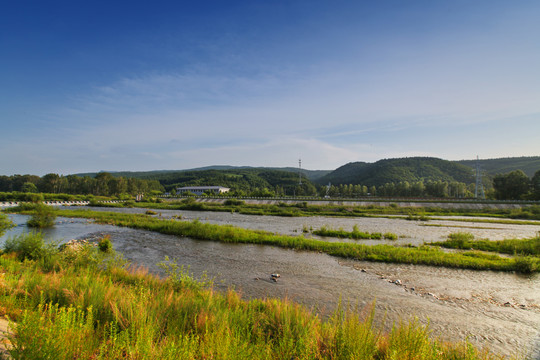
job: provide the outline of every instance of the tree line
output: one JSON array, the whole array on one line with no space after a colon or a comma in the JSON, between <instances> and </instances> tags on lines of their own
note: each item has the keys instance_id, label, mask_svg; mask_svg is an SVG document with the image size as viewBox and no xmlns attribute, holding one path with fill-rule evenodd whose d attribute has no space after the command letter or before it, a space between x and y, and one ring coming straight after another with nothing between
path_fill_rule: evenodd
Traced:
<instances>
[{"instance_id":1,"label":"tree line","mask_svg":"<svg viewBox=\"0 0 540 360\"><path fill-rule=\"evenodd\" d=\"M301 196L360 197L370 196L393 197L473 198L475 193L475 185L454 181L430 180L392 182L377 186L345 184L317 187L304 177L300 186L296 174L284 172L250 172L236 173L213 171L211 172L202 172L203 177L199 178L193 173L186 174L183 183L163 184L158 179L143 179L119 176L115 176L107 172L98 173L95 177L71 175L64 176L52 173L43 176L29 175L0 176L0 192L12 192L87 195L127 198L139 194L159 194L167 190L173 193L176 186L197 185L216 185L231 187L231 196L251 196L264 197ZM508 173L495 175L491 181L486 179L484 185L487 198L501 200L540 200L540 169L530 178L520 169Z\"/></svg>"},{"instance_id":2,"label":"tree line","mask_svg":"<svg viewBox=\"0 0 540 360\"><path fill-rule=\"evenodd\" d=\"M540 200L540 170L536 171L532 178L530 178L521 170L517 170L504 174L499 174L493 177L494 196L496 199L505 200Z\"/></svg>"},{"instance_id":3,"label":"tree line","mask_svg":"<svg viewBox=\"0 0 540 360\"><path fill-rule=\"evenodd\" d=\"M153 192L160 193L165 190L158 180L145 180L133 178L115 177L106 172L100 172L95 177L70 175L65 176L52 173L47 174L41 177L34 175L22 175L0 176L0 192L48 193L53 194L62 194L85 195L106 196L111 197L134 196L141 193L147 194Z\"/></svg>"},{"instance_id":4,"label":"tree line","mask_svg":"<svg viewBox=\"0 0 540 360\"><path fill-rule=\"evenodd\" d=\"M389 183L379 186L373 186L345 184L321 188L320 191L321 196L326 194L331 197L358 197L371 196L394 197L412 197L459 198L473 198L475 195L475 184L468 184L461 182L436 181L430 180L425 181L424 180L413 182L403 181L396 183ZM508 173L495 175L491 181L485 181L484 184L486 198L500 200L540 200L540 170L537 171L531 179L521 170L516 170Z\"/></svg>"},{"instance_id":5,"label":"tree line","mask_svg":"<svg viewBox=\"0 0 540 360\"><path fill-rule=\"evenodd\" d=\"M474 193L474 184L467 184L459 182L435 181L430 180L426 181L421 180L414 182L402 181L398 183L388 183L379 186L353 185L351 184L347 185L343 184L327 187L320 190L331 197L358 197L371 196L394 197L433 197L442 198L446 197L457 198L473 197Z\"/></svg>"}]
</instances>

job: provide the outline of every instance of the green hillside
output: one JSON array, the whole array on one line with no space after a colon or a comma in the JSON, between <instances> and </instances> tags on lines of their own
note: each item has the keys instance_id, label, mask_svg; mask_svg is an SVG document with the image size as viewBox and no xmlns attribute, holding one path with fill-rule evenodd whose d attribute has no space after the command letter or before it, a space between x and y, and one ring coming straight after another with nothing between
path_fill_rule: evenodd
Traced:
<instances>
[{"instance_id":1,"label":"green hillside","mask_svg":"<svg viewBox=\"0 0 540 360\"><path fill-rule=\"evenodd\" d=\"M157 180L168 191L185 186L222 186L231 188L232 191L238 192L242 192L247 195L257 191L261 192L265 189L279 195L312 195L316 194L316 188L307 177L302 176L302 186L299 185L299 176L298 172L275 170L267 168L231 168L229 169L189 170L179 171L160 171L138 172L116 172L110 173L115 177L137 178L143 180Z\"/></svg>"},{"instance_id":2,"label":"green hillside","mask_svg":"<svg viewBox=\"0 0 540 360\"><path fill-rule=\"evenodd\" d=\"M481 170L489 175L493 176L497 174L505 174L515 170L521 170L531 178L536 171L540 170L540 156L536 156L534 157L515 157L491 159L482 159L478 160L481 167ZM456 162L473 168L476 167L477 160L462 160Z\"/></svg>"},{"instance_id":3,"label":"green hillside","mask_svg":"<svg viewBox=\"0 0 540 360\"><path fill-rule=\"evenodd\" d=\"M235 169L233 170L216 170L186 171L173 173L161 174L156 178L166 189L170 190L180 186L193 186L216 185L228 187L235 191L250 192L263 189L267 189L283 195L302 194L310 195L316 193L315 187L307 178L303 178L301 187L298 185L299 177L297 173L276 170L264 169Z\"/></svg>"},{"instance_id":4,"label":"green hillside","mask_svg":"<svg viewBox=\"0 0 540 360\"><path fill-rule=\"evenodd\" d=\"M378 161L374 163L356 162L347 164L324 176L317 181L321 185L329 182L336 185L343 184L359 184L369 186L379 186L389 183L397 183L405 181L410 183L418 181L425 180L470 183L474 182L474 174L472 168L468 166L454 162L436 158L422 157L387 159Z\"/></svg>"},{"instance_id":5,"label":"green hillside","mask_svg":"<svg viewBox=\"0 0 540 360\"><path fill-rule=\"evenodd\" d=\"M356 162L346 164L333 171L325 170L308 170L291 167L285 168L241 167L217 165L187 170L165 170L134 172L110 172L115 177L135 178L146 180L157 180L168 190L181 186L192 186L215 185L225 186L237 191L250 192L265 188L280 194L308 194L315 193L313 182L323 186L330 182L334 185L352 185L380 186L390 183L429 181L457 182L467 184L475 183L475 174L476 160L451 161L429 157L412 157L380 160L374 163ZM531 178L540 168L540 157L516 157L479 160L484 177L484 186L491 186L491 178L497 174L504 174L514 170L522 170ZM298 188L299 170L303 177L303 187ZM86 175L93 177L98 173L76 174L80 176Z\"/></svg>"},{"instance_id":6,"label":"green hillside","mask_svg":"<svg viewBox=\"0 0 540 360\"><path fill-rule=\"evenodd\" d=\"M170 175L175 176L181 173L189 173L207 171L213 170L218 171L231 171L233 172L243 170L258 172L272 171L274 170L282 172L290 172L298 174L300 172L309 180L314 181L332 172L331 170L315 170L299 169L292 167L272 168L274 167L260 167L238 166L216 165L211 166L182 170L165 170L143 171L107 171L115 177L120 177L146 179L155 179L168 178ZM94 177L99 173L95 172L87 173L74 174L81 177L86 176Z\"/></svg>"}]
</instances>

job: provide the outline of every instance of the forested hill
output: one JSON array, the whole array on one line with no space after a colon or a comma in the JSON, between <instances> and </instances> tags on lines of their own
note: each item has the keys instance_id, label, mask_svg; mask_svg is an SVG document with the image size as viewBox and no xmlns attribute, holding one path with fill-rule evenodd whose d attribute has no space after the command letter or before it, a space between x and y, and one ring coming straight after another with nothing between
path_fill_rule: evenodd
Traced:
<instances>
[{"instance_id":1,"label":"forested hill","mask_svg":"<svg viewBox=\"0 0 540 360\"><path fill-rule=\"evenodd\" d=\"M515 170L522 170L530 179L536 171L540 170L540 156L535 156L533 157L515 157L491 159L482 159L478 160L482 171L493 176L497 174L505 174ZM477 160L462 160L456 162L458 163L475 168L476 166Z\"/></svg>"},{"instance_id":2,"label":"forested hill","mask_svg":"<svg viewBox=\"0 0 540 360\"><path fill-rule=\"evenodd\" d=\"M120 176L128 178L135 178L145 180L157 180L168 191L185 186L221 186L228 187L236 193L246 195L255 193L259 195L267 195L271 193L278 195L312 195L316 194L316 188L307 177L303 176L301 187L299 184L299 176L298 172L274 170L266 168L246 168L240 169L235 168L227 170L208 170L174 171L130 172L122 172L110 173L115 177Z\"/></svg>"},{"instance_id":3,"label":"forested hill","mask_svg":"<svg viewBox=\"0 0 540 360\"><path fill-rule=\"evenodd\" d=\"M220 171L227 171L232 172L245 170L250 171L255 173L272 171L291 172L298 174L300 172L307 178L312 181L330 173L333 170L313 170L301 169L290 167L277 168L269 167L230 166L224 165L214 165L205 167L182 170L166 170L144 171L137 171L133 172L129 171L107 171L116 177L120 177L146 179L160 180L162 178L168 178L176 176L182 173L189 173L215 170ZM74 175L81 176L87 176L94 177L99 173L81 173Z\"/></svg>"},{"instance_id":4,"label":"forested hill","mask_svg":"<svg viewBox=\"0 0 540 360\"><path fill-rule=\"evenodd\" d=\"M471 167L451 161L427 157L413 157L409 158L385 159L374 163L356 162L347 164L337 169L331 173L317 180L319 184L331 183L336 185L343 184L359 184L369 186L379 186L389 183L397 183L406 181L410 183L425 180L470 183L474 182L474 173Z\"/></svg>"}]
</instances>

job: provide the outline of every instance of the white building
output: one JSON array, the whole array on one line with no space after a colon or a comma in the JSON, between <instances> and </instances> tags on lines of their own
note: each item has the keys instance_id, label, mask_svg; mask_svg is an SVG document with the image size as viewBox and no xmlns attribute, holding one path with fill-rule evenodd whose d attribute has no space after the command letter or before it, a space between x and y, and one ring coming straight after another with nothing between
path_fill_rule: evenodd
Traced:
<instances>
[{"instance_id":1,"label":"white building","mask_svg":"<svg viewBox=\"0 0 540 360\"><path fill-rule=\"evenodd\" d=\"M187 192L189 192L198 195L202 195L203 193L207 193L212 192L215 194L221 194L226 193L230 191L230 188L223 187L219 186L187 186L189 187L185 187L177 188L176 191L177 195L181 195Z\"/></svg>"}]
</instances>

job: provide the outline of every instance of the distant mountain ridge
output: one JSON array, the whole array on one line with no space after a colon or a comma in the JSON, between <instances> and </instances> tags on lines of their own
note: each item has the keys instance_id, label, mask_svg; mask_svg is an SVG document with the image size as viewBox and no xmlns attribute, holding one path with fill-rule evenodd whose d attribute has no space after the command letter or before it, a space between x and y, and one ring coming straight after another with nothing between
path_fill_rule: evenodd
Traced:
<instances>
[{"instance_id":1,"label":"distant mountain ridge","mask_svg":"<svg viewBox=\"0 0 540 360\"><path fill-rule=\"evenodd\" d=\"M182 170L162 170L133 172L127 171L109 171L114 177L121 177L159 180L163 184L184 183L188 182L192 183L199 182L204 178L210 180L210 172L214 180L221 179L228 182L239 175L254 175L258 177L262 174L264 179L249 182L252 183L277 185L281 178L286 185L291 186L294 178L298 176L299 171L309 180L320 185L331 183L335 185L344 184L359 184L369 186L379 186L390 183L425 181L433 181L460 182L468 184L475 182L475 171L477 160L467 160L453 161L430 157L410 157L406 158L383 159L373 163L361 162L354 162L346 164L333 171L329 170L311 170L288 167L280 168L241 166L218 165ZM540 156L534 157L516 157L478 160L484 177L490 178L497 174L503 174L515 170L522 170L531 178L540 168ZM74 174L81 176L94 176L98 173ZM274 174L272 172L282 172L293 173L296 175ZM221 178L220 172L228 174L226 178ZM270 177L272 181L267 182Z\"/></svg>"}]
</instances>

